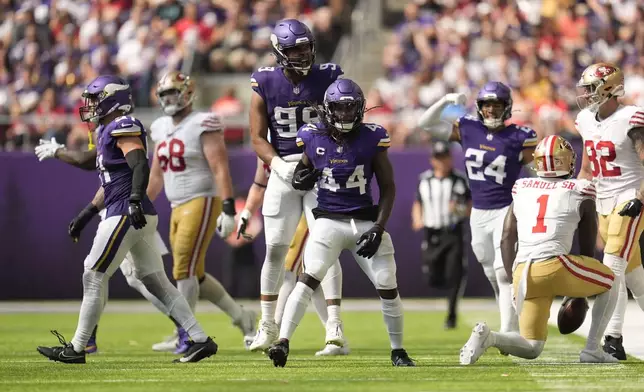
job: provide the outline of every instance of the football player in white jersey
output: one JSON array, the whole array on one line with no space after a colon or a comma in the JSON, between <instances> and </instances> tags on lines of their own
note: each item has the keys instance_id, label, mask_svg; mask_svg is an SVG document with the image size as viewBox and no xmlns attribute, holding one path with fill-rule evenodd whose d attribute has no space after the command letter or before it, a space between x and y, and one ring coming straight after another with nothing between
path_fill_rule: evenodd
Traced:
<instances>
[{"instance_id":1,"label":"football player in white jersey","mask_svg":"<svg viewBox=\"0 0 644 392\"><path fill-rule=\"evenodd\" d=\"M484 321L476 324L469 339L460 351L460 364L465 365L474 364L489 347L495 347L502 351L521 358L534 359L541 354L547 338L549 313L555 296L583 297L598 295L592 313L592 325L599 324L607 307L603 298L607 298L614 279L612 271L593 257L597 235L597 220L595 212L595 187L591 181L568 179L575 174L575 154L569 142L559 136L548 136L540 142L535 151L534 156L538 178L525 178L517 180L512 190L513 200L505 219L501 244L503 262L509 276L513 276L513 285L517 311L519 315L520 334L513 332L492 332ZM615 358L601 350L596 342L583 350L580 355L580 362L601 363L618 362ZM575 230L579 231L580 255L570 255Z\"/></svg>"},{"instance_id":2,"label":"football player in white jersey","mask_svg":"<svg viewBox=\"0 0 644 392\"><path fill-rule=\"evenodd\" d=\"M195 95L195 81L188 76L174 70L162 77L157 85L157 95L165 116L159 118L151 124L151 136L155 144L155 150L148 189L149 196L153 201L163 188L172 207L170 227L170 244L173 257L173 275L179 290L185 297L193 310L200 295L222 309L243 333L245 345L255 336L256 313L245 309L234 301L219 281L205 271L205 253L216 230L223 239L235 230L235 210L231 180L221 119L214 113L194 111L192 106ZM178 329L177 338L152 346L156 350L162 351L171 350L181 354L186 347L184 330Z\"/></svg>"},{"instance_id":3,"label":"football player in white jersey","mask_svg":"<svg viewBox=\"0 0 644 392\"><path fill-rule=\"evenodd\" d=\"M599 232L605 244L603 263L612 269L616 277L616 283L611 290L611 296L607 299L609 312L604 323L589 332L598 343L603 333L608 332L604 348L618 357L626 359L622 344L621 330L628 293L620 288L624 284L631 289L641 308L644 304L644 272L642 268L639 242L644 226L641 214L644 197L644 108L621 105L617 98L624 95L624 75L617 66L607 63L597 63L586 68L576 86L581 90L577 100L581 110L576 119L576 127L584 141L584 151L580 178L594 179L597 186L597 211L599 218ZM607 329L609 318L616 309L611 328ZM616 302L622 304L616 308Z\"/></svg>"},{"instance_id":4,"label":"football player in white jersey","mask_svg":"<svg viewBox=\"0 0 644 392\"><path fill-rule=\"evenodd\" d=\"M309 232L305 216L303 214L290 245L284 264L284 279L278 295L275 313L275 323L280 326L287 299L294 288L297 280L297 276L302 272L302 261L304 248ZM246 236L245 230L252 216L259 208L263 202L265 191L270 173L270 168L258 158L254 181L250 188L244 208L239 216L237 233L237 237ZM328 319L328 306L321 287L317 287L312 296L312 301L322 324L326 327ZM316 352L316 356L348 355L350 351L348 344L345 339L345 344L341 346L334 344L326 344L322 350Z\"/></svg>"}]
</instances>

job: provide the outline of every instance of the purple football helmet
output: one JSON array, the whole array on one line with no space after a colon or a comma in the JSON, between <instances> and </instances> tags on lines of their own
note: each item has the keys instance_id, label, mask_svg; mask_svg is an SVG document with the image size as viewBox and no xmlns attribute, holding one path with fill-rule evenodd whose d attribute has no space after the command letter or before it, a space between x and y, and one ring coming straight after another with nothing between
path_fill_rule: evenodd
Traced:
<instances>
[{"instance_id":1,"label":"purple football helmet","mask_svg":"<svg viewBox=\"0 0 644 392\"><path fill-rule=\"evenodd\" d=\"M98 123L100 119L108 115L116 110L120 110L123 115L129 114L133 111L132 92L128 83L120 77L112 75L102 75L93 80L86 88L82 95L84 99L84 104L79 110L80 117L83 122L89 122Z\"/></svg>"},{"instance_id":2,"label":"purple football helmet","mask_svg":"<svg viewBox=\"0 0 644 392\"><path fill-rule=\"evenodd\" d=\"M479 92L476 99L476 104L478 116L485 126L492 129L502 127L505 121L511 118L512 105L513 103L510 88L500 82L487 82ZM486 117L482 109L485 102L499 102L503 104L502 112Z\"/></svg>"},{"instance_id":3,"label":"purple football helmet","mask_svg":"<svg viewBox=\"0 0 644 392\"><path fill-rule=\"evenodd\" d=\"M295 19L285 19L278 22L273 31L270 38L273 53L276 58L277 63L286 69L294 70L296 72L305 75L310 71L315 59L315 41L313 35L308 27L303 23Z\"/></svg>"},{"instance_id":4,"label":"purple football helmet","mask_svg":"<svg viewBox=\"0 0 644 392\"><path fill-rule=\"evenodd\" d=\"M338 79L327 88L325 93L323 102L324 110L324 121L330 126L343 133L347 133L351 131L361 124L364 116L366 102L362 90L356 83L349 79Z\"/></svg>"}]
</instances>

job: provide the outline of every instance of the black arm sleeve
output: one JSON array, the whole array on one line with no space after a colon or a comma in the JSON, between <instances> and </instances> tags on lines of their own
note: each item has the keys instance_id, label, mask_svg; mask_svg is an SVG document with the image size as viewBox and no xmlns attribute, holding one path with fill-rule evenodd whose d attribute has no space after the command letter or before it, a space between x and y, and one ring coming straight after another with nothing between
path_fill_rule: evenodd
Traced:
<instances>
[{"instance_id":1,"label":"black arm sleeve","mask_svg":"<svg viewBox=\"0 0 644 392\"><path fill-rule=\"evenodd\" d=\"M131 201L141 201L146 192L149 179L150 171L146 154L143 149L136 149L129 152L125 157L127 162L133 173L132 180L132 188L130 198Z\"/></svg>"}]
</instances>

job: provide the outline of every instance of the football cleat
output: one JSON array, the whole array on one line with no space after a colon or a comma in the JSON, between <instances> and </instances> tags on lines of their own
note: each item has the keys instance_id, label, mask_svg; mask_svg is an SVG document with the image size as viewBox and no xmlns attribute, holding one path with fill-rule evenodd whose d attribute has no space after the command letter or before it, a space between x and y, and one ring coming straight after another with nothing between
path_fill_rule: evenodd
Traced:
<instances>
[{"instance_id":1,"label":"football cleat","mask_svg":"<svg viewBox=\"0 0 644 392\"><path fill-rule=\"evenodd\" d=\"M328 344L321 350L316 352L314 356L341 356L350 354L350 349L346 340L344 346L338 346L334 344Z\"/></svg>"},{"instance_id":2,"label":"football cleat","mask_svg":"<svg viewBox=\"0 0 644 392\"><path fill-rule=\"evenodd\" d=\"M175 359L173 362L176 363L189 363L198 362L204 359L216 354L218 350L218 346L209 336L205 342L199 343L190 340L186 342L187 348L183 357Z\"/></svg>"},{"instance_id":3,"label":"football cleat","mask_svg":"<svg viewBox=\"0 0 644 392\"><path fill-rule=\"evenodd\" d=\"M600 349L592 351L585 349L580 352L580 363L618 363L619 361L618 359Z\"/></svg>"},{"instance_id":4,"label":"football cleat","mask_svg":"<svg viewBox=\"0 0 644 392\"><path fill-rule=\"evenodd\" d=\"M90 337L90 339L89 339L85 349L85 353L90 354L96 353L98 351L95 337Z\"/></svg>"},{"instance_id":5,"label":"football cleat","mask_svg":"<svg viewBox=\"0 0 644 392\"><path fill-rule=\"evenodd\" d=\"M190 343L190 338L186 331L182 328L178 328L178 341L175 351L174 349L174 354L178 354L178 355L186 353L190 346L189 341Z\"/></svg>"},{"instance_id":6,"label":"football cleat","mask_svg":"<svg viewBox=\"0 0 644 392\"><path fill-rule=\"evenodd\" d=\"M623 335L617 338L607 335L604 340L603 351L611 355L619 360L625 360L627 359L623 345Z\"/></svg>"},{"instance_id":7,"label":"football cleat","mask_svg":"<svg viewBox=\"0 0 644 392\"><path fill-rule=\"evenodd\" d=\"M257 333L257 314L255 311L243 309L241 317L233 322L233 325L240 329L244 336L243 340L245 349L249 350L250 346L252 343Z\"/></svg>"},{"instance_id":8,"label":"football cleat","mask_svg":"<svg viewBox=\"0 0 644 392\"><path fill-rule=\"evenodd\" d=\"M279 342L272 346L268 350L268 357L272 360L275 367L283 367L286 365L289 352L289 344L288 340L280 340Z\"/></svg>"},{"instance_id":9,"label":"football cleat","mask_svg":"<svg viewBox=\"0 0 644 392\"><path fill-rule=\"evenodd\" d=\"M86 355L85 351L79 353L75 351L71 343L66 342L65 338L61 334L54 330L50 332L58 338L62 346L49 347L39 346L37 347L37 351L42 355L53 361L66 363L85 364L86 362Z\"/></svg>"},{"instance_id":10,"label":"football cleat","mask_svg":"<svg viewBox=\"0 0 644 392\"><path fill-rule=\"evenodd\" d=\"M444 325L444 329L447 330L452 330L456 328L456 317L448 317L445 322Z\"/></svg>"},{"instance_id":11,"label":"football cleat","mask_svg":"<svg viewBox=\"0 0 644 392\"><path fill-rule=\"evenodd\" d=\"M469 365L475 363L490 346L489 338L490 330L485 322L481 322L476 324L472 331L471 335L467 342L460 350L460 365Z\"/></svg>"},{"instance_id":12,"label":"football cleat","mask_svg":"<svg viewBox=\"0 0 644 392\"><path fill-rule=\"evenodd\" d=\"M345 340L343 334L343 326L341 322L335 323L327 323L326 330L326 335L325 339L326 345L332 344L341 347L345 345Z\"/></svg>"},{"instance_id":13,"label":"football cleat","mask_svg":"<svg viewBox=\"0 0 644 392\"><path fill-rule=\"evenodd\" d=\"M165 338L163 342L156 343L152 345L152 350L159 352L174 352L177 348L179 342L178 338L178 334L176 330L175 330L174 334Z\"/></svg>"},{"instance_id":14,"label":"football cleat","mask_svg":"<svg viewBox=\"0 0 644 392\"><path fill-rule=\"evenodd\" d=\"M402 349L396 349L391 351L391 357L392 365L396 367L412 367L416 366L415 362L408 356L406 350Z\"/></svg>"},{"instance_id":15,"label":"football cleat","mask_svg":"<svg viewBox=\"0 0 644 392\"><path fill-rule=\"evenodd\" d=\"M278 329L277 324L272 320L268 321L260 320L259 327L257 333L249 347L249 351L264 351L268 349L271 345L277 341L278 337Z\"/></svg>"}]
</instances>

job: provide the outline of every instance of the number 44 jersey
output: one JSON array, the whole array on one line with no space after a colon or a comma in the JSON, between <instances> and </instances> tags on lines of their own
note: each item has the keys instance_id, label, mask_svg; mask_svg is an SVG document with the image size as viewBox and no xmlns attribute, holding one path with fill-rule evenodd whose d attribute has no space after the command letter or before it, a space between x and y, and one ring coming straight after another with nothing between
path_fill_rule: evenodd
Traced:
<instances>
[{"instance_id":1,"label":"number 44 jersey","mask_svg":"<svg viewBox=\"0 0 644 392\"><path fill-rule=\"evenodd\" d=\"M522 153L525 148L534 148L537 144L537 134L530 128L512 124L497 132L489 132L479 119L469 115L460 118L456 123L459 133L461 144L465 154L465 164L472 194L473 207L481 210L500 209L512 204L511 188L518 178L522 169Z\"/></svg>"},{"instance_id":2,"label":"number 44 jersey","mask_svg":"<svg viewBox=\"0 0 644 392\"><path fill-rule=\"evenodd\" d=\"M587 199L594 200L596 193L594 184L588 180L578 179L563 180L559 179L523 178L517 181L512 189L513 205L513 212L517 220L518 250L516 258L516 262L524 262L530 260L536 261L570 253L575 232L580 220L579 212L581 203Z\"/></svg>"}]
</instances>

